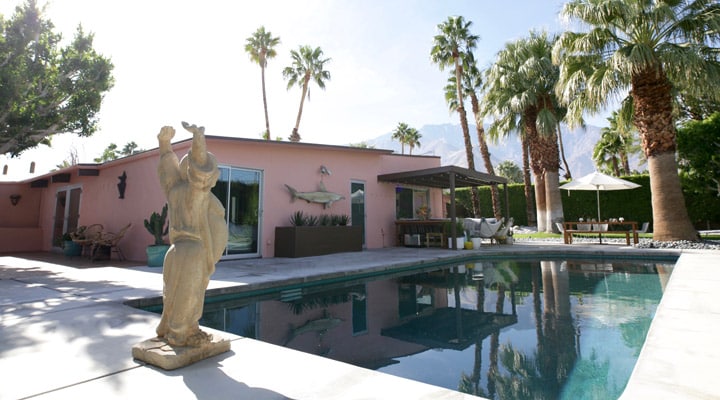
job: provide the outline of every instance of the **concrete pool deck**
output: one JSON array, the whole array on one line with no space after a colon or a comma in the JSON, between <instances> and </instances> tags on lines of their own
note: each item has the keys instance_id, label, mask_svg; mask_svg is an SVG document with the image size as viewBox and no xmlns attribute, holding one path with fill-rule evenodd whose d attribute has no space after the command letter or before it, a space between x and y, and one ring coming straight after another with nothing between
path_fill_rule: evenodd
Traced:
<instances>
[{"instance_id":1,"label":"concrete pool deck","mask_svg":"<svg viewBox=\"0 0 720 400\"><path fill-rule=\"evenodd\" d=\"M0 256L0 377L0 399L32 398L49 399L113 399L161 397L180 399L208 398L297 399L467 399L476 397L392 376L242 337L221 333L232 340L232 351L169 373L131 359L130 349L136 343L152 336L160 316L128 306L125 302L161 296L161 269L114 262L99 267L80 260L67 260L61 255L23 254ZM226 261L219 263L208 290L219 293L297 283L319 278L388 271L419 263L427 263L479 255L494 256L581 255L642 258L673 255L681 255L658 308L634 372L622 398L689 399L717 398L720 394L716 377L720 367L720 344L716 337L720 325L720 251L639 249L612 245L566 245L542 242L520 242L512 246L486 246L474 251L457 251L436 249L392 248L297 259L257 259Z\"/></svg>"}]
</instances>

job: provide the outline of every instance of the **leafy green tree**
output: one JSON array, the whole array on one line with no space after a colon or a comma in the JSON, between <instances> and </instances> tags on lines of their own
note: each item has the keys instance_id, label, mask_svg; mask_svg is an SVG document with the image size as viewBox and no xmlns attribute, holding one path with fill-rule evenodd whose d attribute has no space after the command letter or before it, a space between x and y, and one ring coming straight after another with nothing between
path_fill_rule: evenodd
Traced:
<instances>
[{"instance_id":1,"label":"leafy green tree","mask_svg":"<svg viewBox=\"0 0 720 400\"><path fill-rule=\"evenodd\" d=\"M702 121L689 121L679 128L677 133L679 164L680 170L688 187L695 192L700 193L710 192L720 196L720 111Z\"/></svg>"},{"instance_id":2,"label":"leafy green tree","mask_svg":"<svg viewBox=\"0 0 720 400\"><path fill-rule=\"evenodd\" d=\"M720 74L717 44L720 39L720 10L717 1L705 0L672 0L658 1L636 0L572 0L564 5L562 14L586 30L564 32L554 48L554 60L561 64L561 76L557 91L563 102L567 104L570 120L576 120L585 111L596 112L606 106L609 100L620 97L629 92L634 107L633 122L638 130L643 150L648 161L652 198L654 239L659 241L696 240L698 235L689 218L682 191L676 159L676 131L673 113L673 91L699 98L718 99L720 94L717 90Z\"/></svg>"},{"instance_id":3,"label":"leafy green tree","mask_svg":"<svg viewBox=\"0 0 720 400\"><path fill-rule=\"evenodd\" d=\"M522 127L528 145L531 159L530 166L535 177L535 196L538 231L552 232L556 230L555 222L563 221L562 202L559 189L559 177L560 159L556 129L563 114L554 92L555 85L558 79L559 69L552 63L551 52L555 37L549 37L546 32L530 32L529 36L507 44L497 55L487 74L484 102L486 108L484 114L492 115L496 118L491 127L491 134L496 136L498 132L512 132Z\"/></svg>"},{"instance_id":4,"label":"leafy green tree","mask_svg":"<svg viewBox=\"0 0 720 400\"><path fill-rule=\"evenodd\" d=\"M462 82L464 73L463 62L464 55L471 54L480 38L470 32L471 21L466 22L462 16L452 16L437 26L440 33L434 36L431 52L431 60L439 67L441 71L448 67L454 67L455 82ZM456 85L456 104L454 108L458 113L463 133L468 169L475 170L474 160L466 112L464 106L464 98L462 85ZM479 201L476 187L472 187L472 201L473 213L477 218L480 214Z\"/></svg>"},{"instance_id":5,"label":"leafy green tree","mask_svg":"<svg viewBox=\"0 0 720 400\"><path fill-rule=\"evenodd\" d=\"M114 143L110 143L103 152L100 157L94 158L94 162L101 163L114 160L123 157L131 155L142 151L134 141L130 141L124 146L122 150L118 150L118 146Z\"/></svg>"},{"instance_id":6,"label":"leafy green tree","mask_svg":"<svg viewBox=\"0 0 720 400\"><path fill-rule=\"evenodd\" d=\"M294 86L299 86L302 90L302 94L295 126L289 139L290 141L297 142L301 140L299 133L299 126L302 114L304 101L306 97L310 100L309 84L311 80L315 82L319 88L325 89L325 81L330 80L331 76L329 71L325 70L325 66L332 59L328 58L323 58L323 52L319 46L314 49L309 46L300 46L298 50L291 50L292 65L287 67L283 71L283 76L288 82L287 88L288 90Z\"/></svg>"},{"instance_id":7,"label":"leafy green tree","mask_svg":"<svg viewBox=\"0 0 720 400\"><path fill-rule=\"evenodd\" d=\"M497 165L497 175L504 177L508 179L508 183L523 183L523 174L520 168L514 162L509 160L506 160Z\"/></svg>"},{"instance_id":8,"label":"leafy green tree","mask_svg":"<svg viewBox=\"0 0 720 400\"><path fill-rule=\"evenodd\" d=\"M704 98L699 98L685 93L681 93L677 95L678 115L677 120L681 122L691 120L701 121L708 118L716 112L720 112L720 101L714 100L706 97Z\"/></svg>"},{"instance_id":9,"label":"leafy green tree","mask_svg":"<svg viewBox=\"0 0 720 400\"><path fill-rule=\"evenodd\" d=\"M117 149L117 145L114 143L110 143L103 152L100 157L94 158L94 162L101 163L114 160L119 158L119 153Z\"/></svg>"},{"instance_id":10,"label":"leafy green tree","mask_svg":"<svg viewBox=\"0 0 720 400\"><path fill-rule=\"evenodd\" d=\"M415 147L420 147L421 145L420 140L422 136L417 129L414 128L410 128L406 138L406 142L409 148L409 154L412 155L412 152Z\"/></svg>"},{"instance_id":11,"label":"leafy green tree","mask_svg":"<svg viewBox=\"0 0 720 400\"><path fill-rule=\"evenodd\" d=\"M100 109L103 96L113 85L112 63L93 49L93 34L86 34L79 25L71 43L65 47L60 47L61 35L53 32L54 26L50 20L44 18L35 0L27 0L22 6L18 6L10 19L0 18L0 154L10 153L13 157L40 144L49 144L48 137L53 134L72 133L82 137L91 136L97 129L96 115Z\"/></svg>"},{"instance_id":12,"label":"leafy green tree","mask_svg":"<svg viewBox=\"0 0 720 400\"><path fill-rule=\"evenodd\" d=\"M271 138L270 130L265 81L265 70L267 66L267 60L274 58L277 54L275 48L280 42L280 38L272 36L271 32L265 30L263 25L254 32L252 36L246 39L245 52L249 55L251 60L259 65L261 69L261 78L263 102L266 126L265 132L263 135L266 140Z\"/></svg>"}]
</instances>

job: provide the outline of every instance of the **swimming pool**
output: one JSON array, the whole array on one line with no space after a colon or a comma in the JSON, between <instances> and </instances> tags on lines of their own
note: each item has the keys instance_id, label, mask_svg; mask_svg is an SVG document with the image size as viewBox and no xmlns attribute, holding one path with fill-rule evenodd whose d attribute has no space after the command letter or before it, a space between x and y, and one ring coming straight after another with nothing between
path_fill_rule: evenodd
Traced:
<instances>
[{"instance_id":1,"label":"swimming pool","mask_svg":"<svg viewBox=\"0 0 720 400\"><path fill-rule=\"evenodd\" d=\"M254 296L239 295L208 298L200 324L387 373L489 398L506 399L524 398L613 399L620 395L629 378L673 265L672 261L574 260L497 260L492 262L469 261L462 264L441 265L395 274L391 277L375 276L261 293Z\"/></svg>"}]
</instances>

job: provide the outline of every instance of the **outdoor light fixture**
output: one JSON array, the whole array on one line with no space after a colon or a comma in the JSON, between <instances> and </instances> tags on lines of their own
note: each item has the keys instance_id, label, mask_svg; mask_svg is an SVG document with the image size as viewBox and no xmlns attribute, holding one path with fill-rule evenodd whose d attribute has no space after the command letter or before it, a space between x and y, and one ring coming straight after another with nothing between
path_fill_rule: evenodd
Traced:
<instances>
[{"instance_id":1,"label":"outdoor light fixture","mask_svg":"<svg viewBox=\"0 0 720 400\"><path fill-rule=\"evenodd\" d=\"M122 176L118 176L119 182L117 185L120 200L125 198L125 194L126 184L127 175L125 171L124 170Z\"/></svg>"},{"instance_id":2,"label":"outdoor light fixture","mask_svg":"<svg viewBox=\"0 0 720 400\"><path fill-rule=\"evenodd\" d=\"M18 204L21 198L21 195L17 194L12 194L9 196L12 205L15 206Z\"/></svg>"}]
</instances>

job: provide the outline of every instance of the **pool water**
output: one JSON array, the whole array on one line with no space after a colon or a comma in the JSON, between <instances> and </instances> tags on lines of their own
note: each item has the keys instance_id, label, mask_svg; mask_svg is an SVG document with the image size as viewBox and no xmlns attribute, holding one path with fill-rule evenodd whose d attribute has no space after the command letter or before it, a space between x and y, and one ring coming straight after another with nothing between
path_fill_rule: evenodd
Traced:
<instances>
[{"instance_id":1,"label":"pool water","mask_svg":"<svg viewBox=\"0 0 720 400\"><path fill-rule=\"evenodd\" d=\"M649 262L613 260L551 260L545 261L500 260L438 266L392 275L292 288L250 297L243 296L208 298L201 324L207 326L394 375L492 399L617 399L627 384L674 263L669 261Z\"/></svg>"}]
</instances>

